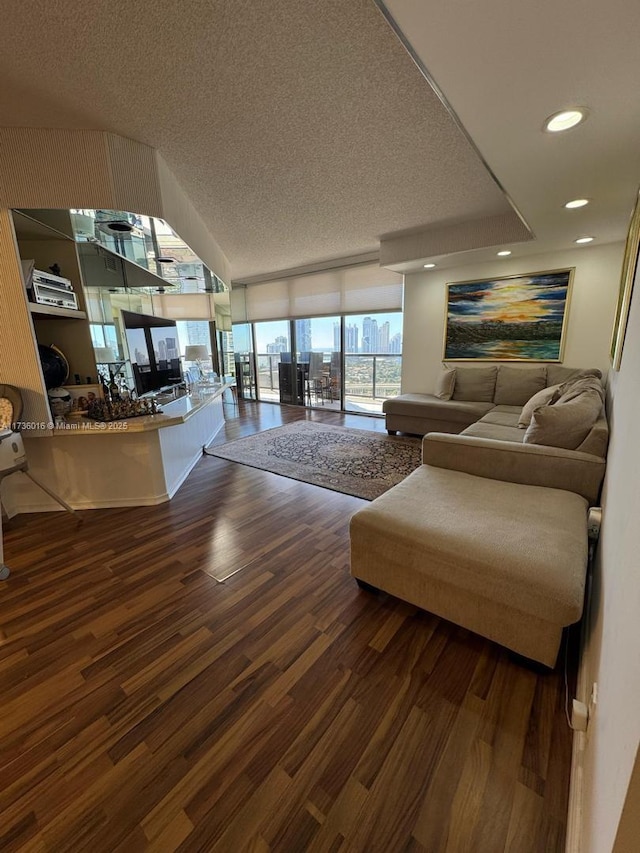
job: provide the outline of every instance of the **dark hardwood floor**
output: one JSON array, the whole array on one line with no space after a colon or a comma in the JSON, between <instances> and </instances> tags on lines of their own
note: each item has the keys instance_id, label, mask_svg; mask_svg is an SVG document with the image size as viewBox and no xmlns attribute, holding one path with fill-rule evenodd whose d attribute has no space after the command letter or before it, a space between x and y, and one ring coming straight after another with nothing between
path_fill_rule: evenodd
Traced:
<instances>
[{"instance_id":1,"label":"dark hardwood floor","mask_svg":"<svg viewBox=\"0 0 640 853\"><path fill-rule=\"evenodd\" d=\"M500 647L390 597L362 592L349 576L348 521L364 501L205 455L171 502L156 507L83 512L81 525L63 513L18 516L5 525L5 551L13 575L0 585L0 746L0 849L4 851L271 851L392 851L550 853L564 849L571 739L564 716L563 668L543 675L516 662ZM217 443L301 417L383 431L383 421L240 401L239 410L226 405L228 422ZM211 576L224 567L230 576L221 584Z\"/></svg>"}]
</instances>

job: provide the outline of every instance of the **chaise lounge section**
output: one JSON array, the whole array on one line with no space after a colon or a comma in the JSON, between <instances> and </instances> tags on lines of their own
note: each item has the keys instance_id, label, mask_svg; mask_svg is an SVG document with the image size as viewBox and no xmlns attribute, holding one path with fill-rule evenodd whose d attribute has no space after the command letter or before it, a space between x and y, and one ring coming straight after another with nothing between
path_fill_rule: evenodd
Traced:
<instances>
[{"instance_id":1,"label":"chaise lounge section","mask_svg":"<svg viewBox=\"0 0 640 853\"><path fill-rule=\"evenodd\" d=\"M351 517L351 573L362 582L387 592L490 639L519 654L554 667L564 627L581 619L587 555L587 500L569 491L494 480L424 464L405 480Z\"/></svg>"},{"instance_id":2,"label":"chaise lounge section","mask_svg":"<svg viewBox=\"0 0 640 853\"><path fill-rule=\"evenodd\" d=\"M588 508L597 501L604 473L608 429L603 407L603 391L598 371L574 371L571 379L548 387L546 383L522 405L491 403L491 408L459 434L428 432L423 439L423 465L398 485L355 514L351 521L351 573L360 583L380 589L493 640L523 656L551 667L555 665L564 627L579 621L582 612L588 548L587 522Z\"/></svg>"}]
</instances>

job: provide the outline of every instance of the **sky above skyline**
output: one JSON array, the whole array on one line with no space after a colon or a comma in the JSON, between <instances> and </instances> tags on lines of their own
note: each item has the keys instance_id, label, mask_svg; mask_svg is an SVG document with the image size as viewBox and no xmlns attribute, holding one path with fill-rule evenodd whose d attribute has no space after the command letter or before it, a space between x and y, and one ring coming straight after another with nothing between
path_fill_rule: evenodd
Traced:
<instances>
[{"instance_id":1,"label":"sky above skyline","mask_svg":"<svg viewBox=\"0 0 640 853\"><path fill-rule=\"evenodd\" d=\"M334 341L334 323L339 321L338 317L311 318L311 325L312 347L318 349L332 350ZM288 337L289 331L289 321L283 320L256 323L256 338L257 352L265 353L267 345L275 342L276 337L283 335ZM369 316L377 321L379 327L387 320L390 324L390 338L399 333L402 334L402 312L390 312L388 313L348 316L345 318L346 326L355 324L359 330L359 334L361 338L364 317ZM237 351L246 351L243 347L242 350L236 341Z\"/></svg>"}]
</instances>

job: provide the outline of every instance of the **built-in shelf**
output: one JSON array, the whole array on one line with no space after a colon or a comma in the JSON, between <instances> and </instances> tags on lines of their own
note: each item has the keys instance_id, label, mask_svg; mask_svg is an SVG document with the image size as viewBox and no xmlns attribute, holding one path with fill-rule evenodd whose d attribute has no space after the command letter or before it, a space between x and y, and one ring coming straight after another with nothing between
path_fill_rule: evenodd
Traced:
<instances>
[{"instance_id":1,"label":"built-in shelf","mask_svg":"<svg viewBox=\"0 0 640 853\"><path fill-rule=\"evenodd\" d=\"M71 319L87 319L87 315L85 311L65 308L36 303L29 303L29 309L32 314L40 314L55 317L65 317Z\"/></svg>"},{"instance_id":2,"label":"built-in shelf","mask_svg":"<svg viewBox=\"0 0 640 853\"><path fill-rule=\"evenodd\" d=\"M21 210L13 210L13 217L17 240L59 240L69 242L73 242L73 236L67 234L55 227L38 220Z\"/></svg>"}]
</instances>

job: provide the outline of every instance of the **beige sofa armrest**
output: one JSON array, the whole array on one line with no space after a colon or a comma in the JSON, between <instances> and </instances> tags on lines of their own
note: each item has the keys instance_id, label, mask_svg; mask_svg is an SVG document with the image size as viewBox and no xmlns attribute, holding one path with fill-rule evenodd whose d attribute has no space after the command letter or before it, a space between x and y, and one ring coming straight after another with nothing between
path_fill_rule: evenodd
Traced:
<instances>
[{"instance_id":1,"label":"beige sofa armrest","mask_svg":"<svg viewBox=\"0 0 640 853\"><path fill-rule=\"evenodd\" d=\"M593 505L597 500L605 469L605 460L587 453L540 445L440 433L430 433L423 438L422 449L423 464L460 471L482 477L517 483L562 489L582 495Z\"/></svg>"}]
</instances>

